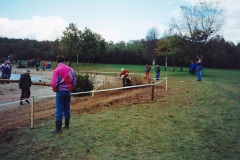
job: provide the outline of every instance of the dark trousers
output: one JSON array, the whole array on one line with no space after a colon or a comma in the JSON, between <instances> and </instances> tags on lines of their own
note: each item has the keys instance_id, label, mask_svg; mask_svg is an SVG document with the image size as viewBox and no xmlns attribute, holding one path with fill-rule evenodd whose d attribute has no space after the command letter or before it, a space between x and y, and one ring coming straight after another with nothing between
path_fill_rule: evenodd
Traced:
<instances>
[{"instance_id":1,"label":"dark trousers","mask_svg":"<svg viewBox=\"0 0 240 160\"><path fill-rule=\"evenodd\" d=\"M20 100L27 99L29 98L31 93L30 92L30 88L28 89L22 89Z\"/></svg>"}]
</instances>

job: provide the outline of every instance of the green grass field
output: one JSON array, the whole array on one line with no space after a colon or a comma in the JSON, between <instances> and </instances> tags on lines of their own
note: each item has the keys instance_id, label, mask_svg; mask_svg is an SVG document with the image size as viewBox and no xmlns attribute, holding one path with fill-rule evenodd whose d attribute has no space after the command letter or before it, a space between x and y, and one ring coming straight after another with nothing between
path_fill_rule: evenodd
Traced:
<instances>
[{"instance_id":1,"label":"green grass field","mask_svg":"<svg viewBox=\"0 0 240 160\"><path fill-rule=\"evenodd\" d=\"M46 121L45 120L35 126L35 129L23 128L11 132L14 136L11 142L1 138L0 159L25 159L78 159L101 159L113 160L122 159L142 159L149 160L170 159L217 160L228 160L240 159L240 70L226 70L204 69L203 79L202 82L198 82L196 76L189 75L187 68L182 73L178 67L175 72L170 71L163 71L163 67L161 67L161 77L168 77L168 85L169 91L162 93L166 95L156 101L158 102L151 104L141 104L129 106L123 106L119 108L101 110L95 114L73 114L71 121L71 129L56 135L48 132L54 127L54 120ZM122 65L105 65L101 64L89 65L72 64L74 69L80 71L95 70L100 71L119 72L122 67L130 70L130 72L144 72L144 66ZM151 75L154 76L154 70L151 70Z\"/></svg>"}]
</instances>

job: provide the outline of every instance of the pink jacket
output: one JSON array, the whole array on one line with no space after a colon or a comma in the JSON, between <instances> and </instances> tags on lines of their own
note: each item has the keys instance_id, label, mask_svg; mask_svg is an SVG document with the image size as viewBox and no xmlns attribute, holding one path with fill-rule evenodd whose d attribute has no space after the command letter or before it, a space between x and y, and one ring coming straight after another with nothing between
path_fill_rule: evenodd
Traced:
<instances>
[{"instance_id":1,"label":"pink jacket","mask_svg":"<svg viewBox=\"0 0 240 160\"><path fill-rule=\"evenodd\" d=\"M68 66L63 63L59 63L57 68L54 71L52 77L51 83L52 89L54 92L61 91L71 91L73 86L76 85L76 77L74 72L72 68Z\"/></svg>"}]
</instances>

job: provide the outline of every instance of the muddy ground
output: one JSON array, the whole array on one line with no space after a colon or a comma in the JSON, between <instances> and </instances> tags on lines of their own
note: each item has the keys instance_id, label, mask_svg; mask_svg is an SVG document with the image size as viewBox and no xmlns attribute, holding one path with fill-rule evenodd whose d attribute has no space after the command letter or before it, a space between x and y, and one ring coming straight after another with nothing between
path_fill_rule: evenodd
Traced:
<instances>
[{"instance_id":1,"label":"muddy ground","mask_svg":"<svg viewBox=\"0 0 240 160\"><path fill-rule=\"evenodd\" d=\"M166 96L165 89L165 85L156 85L154 89L155 91L153 100L151 100L151 86L138 88L129 89L125 89L95 93L93 98L92 95L78 97L76 96L72 96L71 106L71 110L72 114L78 114L87 113L92 114L97 112L103 109L110 108L118 108L124 106L129 106L139 104L146 104L153 103L162 98L160 97ZM3 106L0 106L0 115L1 119L0 124L0 138L8 131L23 127L30 126L31 108L31 104L24 103L24 105L19 105L19 102ZM41 120L45 120L50 119L54 120L55 106L55 98L48 95L55 95L55 93L51 91L51 87L45 86L33 85L31 88L31 93L35 96L40 98L35 99L34 104L35 108L34 112L35 118L35 123L37 123ZM12 83L6 84L0 84L0 105L15 100L19 100L20 92L21 92L18 88L18 83ZM116 86L121 87L121 83L119 79L119 82L113 82ZM147 81L142 82L147 84ZM111 87L111 85L108 86Z\"/></svg>"}]
</instances>

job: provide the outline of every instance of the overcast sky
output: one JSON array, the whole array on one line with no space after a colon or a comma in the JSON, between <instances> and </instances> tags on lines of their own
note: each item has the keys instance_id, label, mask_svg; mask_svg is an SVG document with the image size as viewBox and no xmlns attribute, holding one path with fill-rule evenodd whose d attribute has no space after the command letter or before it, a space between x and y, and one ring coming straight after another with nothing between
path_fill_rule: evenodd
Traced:
<instances>
[{"instance_id":1,"label":"overcast sky","mask_svg":"<svg viewBox=\"0 0 240 160\"><path fill-rule=\"evenodd\" d=\"M70 23L75 23L80 31L87 27L94 32L99 34L107 41L114 41L114 42L144 39L149 29L156 27L162 37L164 32L168 29L170 20L173 17L177 16L179 14L181 5L190 5L199 1L197 0L0 0L0 37L17 38L22 38L35 39L39 41L46 40L54 40L61 37L62 33L69 24ZM225 9L225 23L219 33L219 34L224 36L225 40L234 42L236 45L240 40L240 0L221 0L221 4Z\"/></svg>"}]
</instances>

